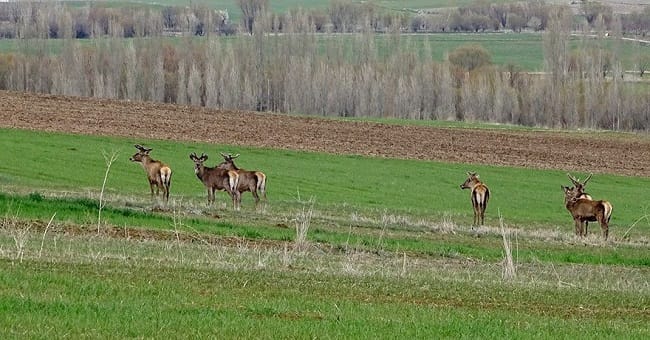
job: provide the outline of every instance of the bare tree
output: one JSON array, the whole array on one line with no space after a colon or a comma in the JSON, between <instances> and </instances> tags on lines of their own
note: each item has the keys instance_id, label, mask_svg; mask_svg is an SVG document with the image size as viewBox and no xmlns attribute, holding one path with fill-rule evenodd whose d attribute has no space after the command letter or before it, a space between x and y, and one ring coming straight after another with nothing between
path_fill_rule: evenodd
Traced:
<instances>
[{"instance_id":1,"label":"bare tree","mask_svg":"<svg viewBox=\"0 0 650 340\"><path fill-rule=\"evenodd\" d=\"M242 19L244 22L244 26L248 33L252 34L255 22L258 18L265 15L268 10L268 0L237 0L237 3L240 8L242 12Z\"/></svg>"}]
</instances>

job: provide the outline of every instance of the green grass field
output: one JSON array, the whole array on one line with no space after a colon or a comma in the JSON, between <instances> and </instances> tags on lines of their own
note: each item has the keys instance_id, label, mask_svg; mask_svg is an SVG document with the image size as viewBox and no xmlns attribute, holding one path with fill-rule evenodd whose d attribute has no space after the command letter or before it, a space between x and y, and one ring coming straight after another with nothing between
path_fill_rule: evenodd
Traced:
<instances>
[{"instance_id":1,"label":"green grass field","mask_svg":"<svg viewBox=\"0 0 650 340\"><path fill-rule=\"evenodd\" d=\"M256 149L221 145L192 144L169 141L145 141L154 148L152 157L164 159L174 170L172 192L176 199L204 201L206 193L193 172L193 163L189 158L190 152L205 153L210 156L207 165L221 162L220 152L240 153L240 167L263 169L269 177L270 195L274 204L287 205L314 197L317 206L327 210L352 212L372 214L387 209L392 214L414 216L420 218L441 219L445 216L459 216L459 223L471 222L468 212L468 192L458 189L469 170L477 171L492 188L490 223L497 224L496 210L500 211L508 223L526 228L531 225L566 226L567 213L563 207L563 194L559 185L569 184L565 172L406 160L342 156L281 150ZM101 187L106 167L103 154L117 153L117 159L112 166L106 187L107 196L131 195L148 196L149 192L143 169L127 159L136 151L132 144L143 141L103 137L77 136L17 130L3 130L0 140L5 147L0 152L0 185L30 189L36 192L53 190L83 194L87 192L97 193ZM650 203L635 198L643 196L645 189L650 183L649 179L600 174L591 181L589 189L598 197L606 197L617 207L613 224L623 227L629 226L649 211ZM253 199L247 194L244 198L245 207L249 209ZM226 195L222 193L221 198L225 203ZM44 168L43 159L48 160Z\"/></svg>"},{"instance_id":2,"label":"green grass field","mask_svg":"<svg viewBox=\"0 0 650 340\"><path fill-rule=\"evenodd\" d=\"M601 241L597 225L590 227L592 235L582 242L573 238L573 225L562 203L561 184L569 184L564 172L422 161L362 157L157 140L144 140L0 129L0 287L0 338L121 337L307 338L430 338L434 337L495 338L561 337L582 338L648 338L650 257L648 246L650 201L644 199L650 178L596 174L589 184L590 194L610 200L614 206L609 242ZM264 210L255 211L250 193L244 194L242 211L234 213L222 191L215 206L206 205L206 192L194 175L189 152L208 153L210 165L219 162L218 152L240 153L239 166L264 170L268 176L269 203ZM128 161L135 142L153 147L152 156L170 164L174 170L171 203L166 206L150 199L143 168ZM477 170L493 191L486 227L472 230L469 193L458 188L468 170ZM508 227L517 276L508 280L502 278L504 250L498 213ZM107 178L100 223L99 198L107 167L104 155L117 155ZM308 213L307 247L299 247L297 227L304 225ZM127 236L138 230L150 236Z\"/></svg>"},{"instance_id":3,"label":"green grass field","mask_svg":"<svg viewBox=\"0 0 650 340\"><path fill-rule=\"evenodd\" d=\"M533 33L510 34L500 33L487 33L485 34L428 34L402 35L397 43L399 47L395 47L395 39L388 35L378 35L374 37L375 54L380 59L398 50L409 50L418 51L421 58L428 58L440 62L446 60L446 56L455 49L463 45L476 44L485 48L490 52L493 64L500 65L514 65L525 71L544 71L543 35ZM71 43L80 44L87 48L97 48L104 45L97 41L81 39L66 42L62 40L20 40L6 39L0 41L0 53L21 53L45 55L52 54L58 54ZM646 45L641 46L631 41L621 41L619 45L611 41L601 42L595 40L572 37L570 46L574 52L584 48L600 48L607 51L615 51L625 70L637 72L636 66L639 56L650 53L650 46ZM321 51L326 54L325 49L333 49L340 44L346 45L359 43L357 37L344 35L337 38L333 41L331 36L321 37L318 43L322 45ZM231 43L243 37L212 37L227 44ZM173 44L178 44L181 38L155 38ZM152 39L143 39L142 44L152 44ZM139 43L137 39L129 39L125 41ZM201 37L195 37L197 41L208 39Z\"/></svg>"}]
</instances>

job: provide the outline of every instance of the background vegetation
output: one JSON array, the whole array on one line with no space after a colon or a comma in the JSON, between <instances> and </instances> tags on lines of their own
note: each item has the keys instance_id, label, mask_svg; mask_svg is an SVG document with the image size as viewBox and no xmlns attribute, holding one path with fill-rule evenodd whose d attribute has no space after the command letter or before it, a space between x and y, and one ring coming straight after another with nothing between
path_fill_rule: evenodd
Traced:
<instances>
[{"instance_id":1,"label":"background vegetation","mask_svg":"<svg viewBox=\"0 0 650 340\"><path fill-rule=\"evenodd\" d=\"M331 32L349 32L342 27L354 27L354 35L325 35L307 11L289 11L281 16L268 11L268 2L241 1L250 5L244 29L251 34L229 38L217 37L217 24L202 22L198 28L179 28L168 19L190 24L199 15L218 15L212 9L164 8L162 18L160 9L151 8L129 11L124 8L86 7L81 11L98 21L64 27L86 27L96 30L66 34L54 44L45 40L23 39L11 51L0 56L0 88L58 94L158 101L222 108L303 113L330 116L485 121L535 126L597 128L628 130L647 130L650 117L650 92L642 76L649 65L650 46L622 40L625 31L620 24L610 32L602 15L590 22L576 26L574 14L565 7L544 5L537 9L543 13L544 34L523 37L534 42L530 49L510 51L508 58L493 45L509 46L510 38L481 38L465 45L444 43L448 38L432 39L408 36L400 23L393 24L378 38L377 22L364 20L361 26L357 20L370 14L360 14L351 24L337 23L336 11L352 13L350 7L364 9L366 5L338 2L330 3ZM81 9L55 3L38 5L16 3L9 7L23 20L32 19L21 26L9 19L17 37L49 38L53 29L44 14L51 9L65 17ZM115 37L145 37L162 35L163 31L182 35L189 30L194 35L209 35L199 39L135 39L124 41ZM471 13L497 8L472 5L458 10L462 18L469 18ZM138 16L128 28L121 21L125 13ZM75 36L105 38L79 43ZM571 32L579 32L582 38L571 40ZM164 11L184 11L172 14L165 20ZM20 27L33 33L21 33Z\"/></svg>"},{"instance_id":2,"label":"background vegetation","mask_svg":"<svg viewBox=\"0 0 650 340\"><path fill-rule=\"evenodd\" d=\"M610 199L615 208L608 242L602 241L593 223L589 238L575 239L558 184L569 184L564 172L419 161L408 161L166 141L55 134L7 129L0 131L0 319L0 338L212 337L225 338L530 338L649 338L650 266L647 178L597 174L590 183L590 193ZM118 1L0 2L0 88L68 95L158 101L201 106L364 118L404 123L400 119L453 121L486 121L538 126L649 130L650 91L644 75L650 66L648 45L636 40L648 34L649 9L622 14L593 1L569 7L538 3L482 2L414 1L214 1L207 3L162 0L156 5ZM263 169L269 177L269 203L256 210L248 193L241 212L232 212L222 192L216 205L208 207L203 186L193 175L189 152L207 152L215 164L218 151L242 153L240 166ZM155 158L162 157L175 169L170 205L150 199L143 169L127 160L134 142L151 144ZM494 189L486 226L472 229L468 193L457 188L471 167ZM409 187L391 174L407 170ZM435 195L420 188L429 188L435 177Z\"/></svg>"}]
</instances>

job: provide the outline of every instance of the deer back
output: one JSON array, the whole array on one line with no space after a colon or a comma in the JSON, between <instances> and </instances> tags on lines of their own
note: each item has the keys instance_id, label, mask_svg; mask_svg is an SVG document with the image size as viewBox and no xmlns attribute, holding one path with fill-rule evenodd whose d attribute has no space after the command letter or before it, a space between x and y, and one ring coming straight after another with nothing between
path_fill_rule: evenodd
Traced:
<instances>
[{"instance_id":1,"label":"deer back","mask_svg":"<svg viewBox=\"0 0 650 340\"><path fill-rule=\"evenodd\" d=\"M565 205L573 217L582 220L588 220L593 221L597 220L599 216L608 217L611 213L611 205L609 202L601 200L596 201L584 198L573 198L566 200Z\"/></svg>"}]
</instances>

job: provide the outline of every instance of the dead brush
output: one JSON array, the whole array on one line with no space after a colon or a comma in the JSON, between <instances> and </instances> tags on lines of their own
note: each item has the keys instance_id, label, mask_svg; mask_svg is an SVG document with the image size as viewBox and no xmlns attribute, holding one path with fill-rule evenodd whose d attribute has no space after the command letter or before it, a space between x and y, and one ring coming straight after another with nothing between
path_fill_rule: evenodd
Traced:
<instances>
[{"instance_id":1,"label":"dead brush","mask_svg":"<svg viewBox=\"0 0 650 340\"><path fill-rule=\"evenodd\" d=\"M307 236L310 226L311 221L314 213L313 209L314 201L315 201L313 197L305 202L301 202L303 206L296 214L293 220L295 224L296 237L294 243L294 249L301 252L307 250L309 245L308 243Z\"/></svg>"},{"instance_id":2,"label":"dead brush","mask_svg":"<svg viewBox=\"0 0 650 340\"><path fill-rule=\"evenodd\" d=\"M504 258L502 262L502 280L507 281L513 280L516 276L516 268L513 259L512 253L510 236L510 232L505 228L502 216L501 216L499 212L499 218L501 233L503 241L504 254Z\"/></svg>"},{"instance_id":3,"label":"dead brush","mask_svg":"<svg viewBox=\"0 0 650 340\"><path fill-rule=\"evenodd\" d=\"M0 220L0 228L12 238L15 249L9 253L14 253L9 257L14 261L23 262L26 247L30 237L31 224L27 223L20 223L20 220L15 216L10 216L8 215Z\"/></svg>"}]
</instances>

